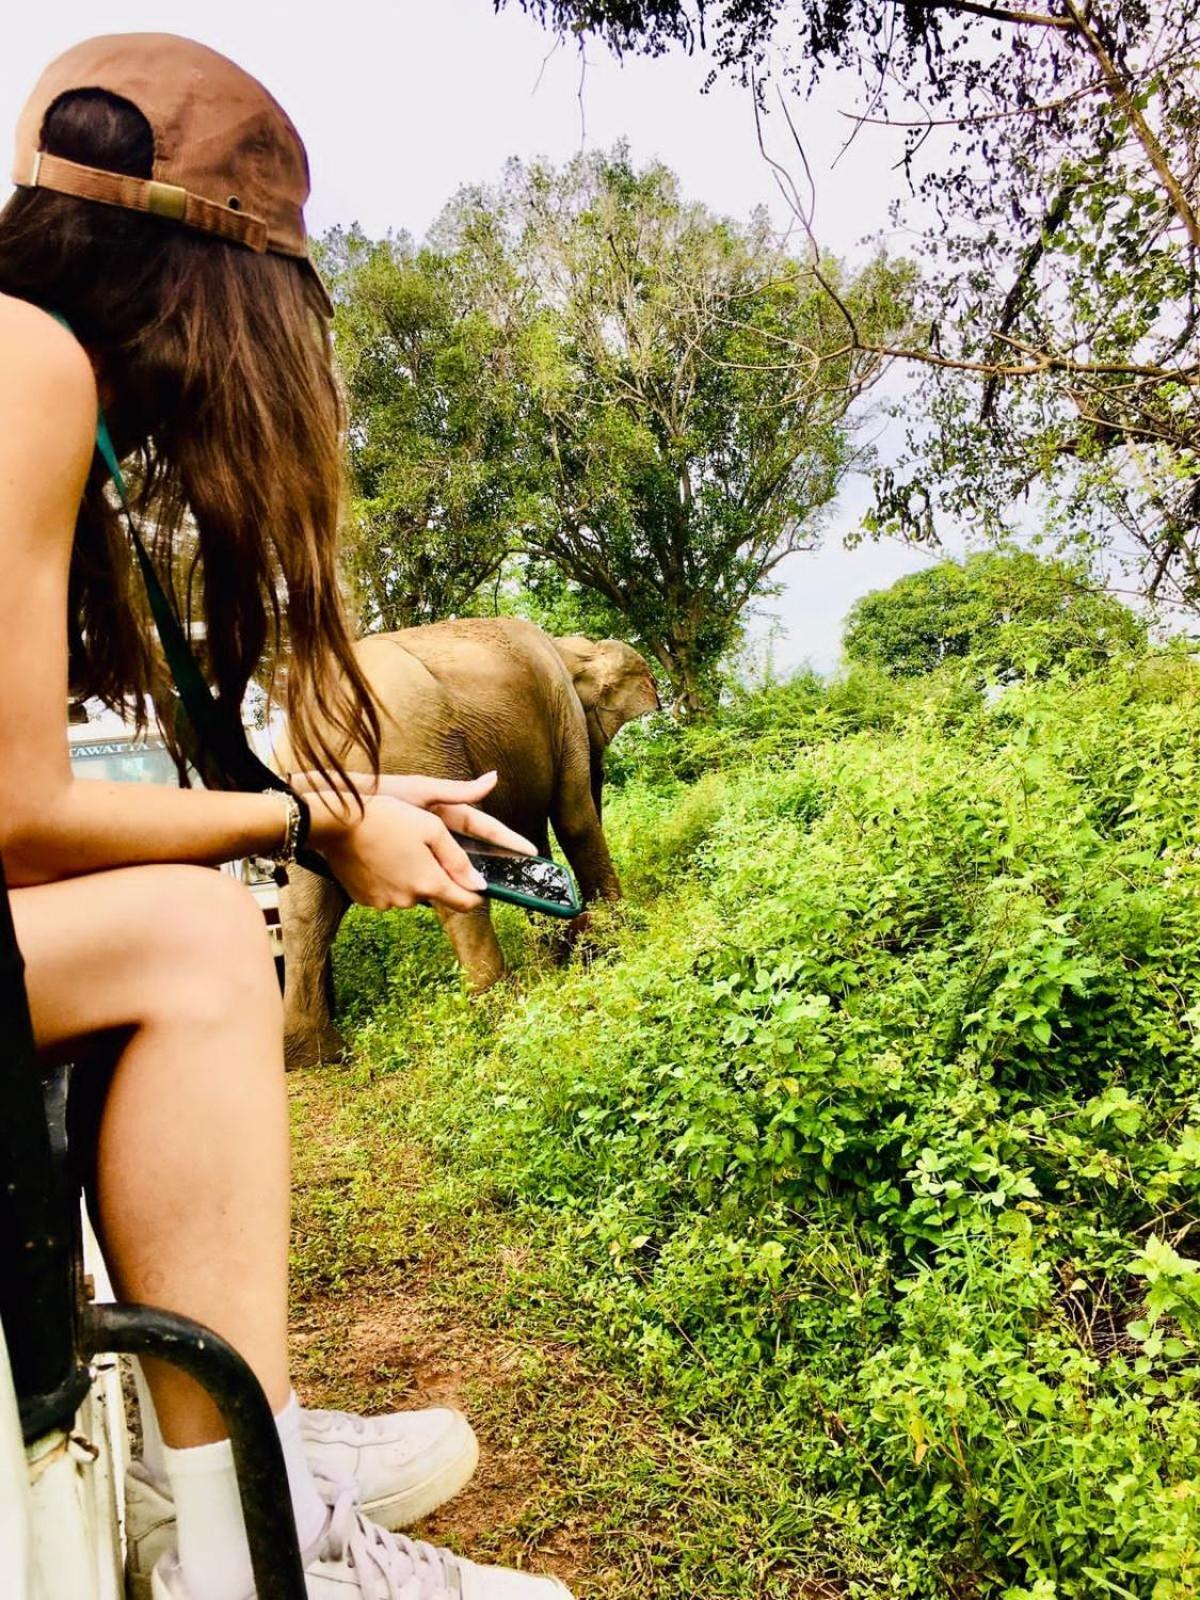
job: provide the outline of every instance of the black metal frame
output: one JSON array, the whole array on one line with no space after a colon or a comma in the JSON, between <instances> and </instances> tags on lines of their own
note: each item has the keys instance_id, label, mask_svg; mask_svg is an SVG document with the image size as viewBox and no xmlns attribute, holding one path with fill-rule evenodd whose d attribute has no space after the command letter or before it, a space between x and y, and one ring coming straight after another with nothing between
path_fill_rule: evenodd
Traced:
<instances>
[{"instance_id":1,"label":"black metal frame","mask_svg":"<svg viewBox=\"0 0 1200 1600\"><path fill-rule=\"evenodd\" d=\"M82 1346L88 1355L115 1353L154 1357L181 1369L201 1385L220 1410L231 1441L258 1600L305 1600L306 1589L282 1447L269 1403L252 1370L227 1341L191 1319L143 1306L103 1304L85 1307L82 1320Z\"/></svg>"},{"instance_id":2,"label":"black metal frame","mask_svg":"<svg viewBox=\"0 0 1200 1600\"><path fill-rule=\"evenodd\" d=\"M192 1320L141 1305L89 1305L84 1296L79 1221L80 1177L68 1155L65 1075L45 1084L34 1042L18 949L0 862L0 1314L25 1440L29 1443L54 1429L68 1429L91 1383L87 1362L100 1353L148 1355L179 1368L200 1384L220 1411L231 1439L258 1600L305 1600L306 1591L282 1449L268 1400L250 1367L224 1339Z\"/></svg>"}]
</instances>

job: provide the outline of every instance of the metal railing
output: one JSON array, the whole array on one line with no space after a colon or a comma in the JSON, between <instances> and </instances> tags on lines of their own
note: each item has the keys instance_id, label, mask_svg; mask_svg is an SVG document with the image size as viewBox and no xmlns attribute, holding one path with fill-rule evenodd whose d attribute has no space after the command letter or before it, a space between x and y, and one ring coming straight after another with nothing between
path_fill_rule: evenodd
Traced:
<instances>
[{"instance_id":1,"label":"metal railing","mask_svg":"<svg viewBox=\"0 0 1200 1600\"><path fill-rule=\"evenodd\" d=\"M46 1083L35 1047L24 983L24 972L0 862L0 1315L26 1444L55 1429L68 1430L91 1381L87 1363L101 1352L152 1356L187 1373L204 1389L220 1412L230 1435L258 1600L305 1600L305 1584L281 1445L269 1403L251 1368L225 1340L192 1320L150 1307L119 1304L90 1305L84 1295L79 1220L80 1166L69 1146L67 1107L69 1076Z\"/></svg>"}]
</instances>

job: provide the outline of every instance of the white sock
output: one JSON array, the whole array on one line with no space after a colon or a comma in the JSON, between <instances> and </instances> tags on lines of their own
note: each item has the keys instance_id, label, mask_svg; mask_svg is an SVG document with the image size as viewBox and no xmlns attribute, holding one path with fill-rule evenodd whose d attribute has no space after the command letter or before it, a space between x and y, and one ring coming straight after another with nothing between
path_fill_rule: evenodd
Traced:
<instances>
[{"instance_id":1,"label":"white sock","mask_svg":"<svg viewBox=\"0 0 1200 1600\"><path fill-rule=\"evenodd\" d=\"M254 1586L230 1442L226 1440L182 1450L163 1445L163 1455L175 1502L179 1558L189 1600L247 1600ZM310 1548L318 1539L328 1511L316 1490L305 1455L301 1432L301 1410L294 1394L275 1419L281 1441L301 1551Z\"/></svg>"}]
</instances>

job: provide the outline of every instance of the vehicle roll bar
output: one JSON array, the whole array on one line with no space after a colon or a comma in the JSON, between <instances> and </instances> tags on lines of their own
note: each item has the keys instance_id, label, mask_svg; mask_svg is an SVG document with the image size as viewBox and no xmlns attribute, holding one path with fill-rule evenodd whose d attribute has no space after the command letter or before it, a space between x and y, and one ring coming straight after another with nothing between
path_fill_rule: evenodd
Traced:
<instances>
[{"instance_id":1,"label":"vehicle roll bar","mask_svg":"<svg viewBox=\"0 0 1200 1600\"><path fill-rule=\"evenodd\" d=\"M257 1600L305 1600L306 1590L282 1448L270 1405L251 1368L226 1340L191 1319L148 1307L123 1304L98 1304L85 1307L82 1318L82 1347L88 1354L115 1353L154 1357L188 1374L205 1390L220 1412L229 1433L255 1581Z\"/></svg>"},{"instance_id":2,"label":"vehicle roll bar","mask_svg":"<svg viewBox=\"0 0 1200 1600\"><path fill-rule=\"evenodd\" d=\"M3 872L0 862L0 1313L26 1443L57 1427L67 1428L89 1387L90 1376L78 1353L78 1196L68 1197L63 1161L55 1159L43 1087L43 1070L36 1052L23 980L24 964L16 940Z\"/></svg>"},{"instance_id":3,"label":"vehicle roll bar","mask_svg":"<svg viewBox=\"0 0 1200 1600\"><path fill-rule=\"evenodd\" d=\"M67 1073L46 1081L35 1047L24 981L24 964L15 936L3 870L0 860L0 1315L26 1444L56 1429L68 1431L90 1384L89 1360L100 1353L148 1355L177 1367L198 1382L219 1410L230 1435L258 1600L305 1600L306 1590L281 1445L269 1403L251 1368L224 1339L190 1319L145 1306L86 1303L79 1221L81 1151L68 1151Z\"/></svg>"}]
</instances>

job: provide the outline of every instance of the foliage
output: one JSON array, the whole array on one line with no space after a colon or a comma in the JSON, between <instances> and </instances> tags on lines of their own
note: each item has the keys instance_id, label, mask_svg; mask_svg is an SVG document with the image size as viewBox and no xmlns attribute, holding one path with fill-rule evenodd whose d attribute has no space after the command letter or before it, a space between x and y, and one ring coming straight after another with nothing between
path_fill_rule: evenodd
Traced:
<instances>
[{"instance_id":1,"label":"foliage","mask_svg":"<svg viewBox=\"0 0 1200 1600\"><path fill-rule=\"evenodd\" d=\"M970 656L986 671L1003 675L1019 672L1034 660L1041 670L1065 663L1079 669L1118 654L1144 649L1146 627L1127 607L1105 592L1084 565L1042 560L1028 552L975 553L962 562L948 561L902 578L886 590L870 593L855 602L847 621L843 647L850 661L874 663L892 675L905 676L927 672L948 660Z\"/></svg>"},{"instance_id":2,"label":"foliage","mask_svg":"<svg viewBox=\"0 0 1200 1600\"><path fill-rule=\"evenodd\" d=\"M771 0L646 4L601 0L522 0L525 8L561 32L597 33L617 49L709 48L715 64L755 83L761 99L771 71L805 91L837 67L854 69L859 116L889 127L926 218L921 256L928 278L925 325L903 351L938 372L929 414L911 431L908 464L881 476L874 526L931 539L936 506L1003 532L1013 497L1040 480L1049 488L1049 509L1072 535L1130 544L1145 587L1195 604L1200 597L1196 404L1198 386L1196 260L1200 228L1193 201L1200 19L1182 0L1053 0L1032 9L985 0L810 0L796 8ZM784 101L786 161L800 141ZM807 225L801 181L784 187ZM860 347L873 346L847 307L847 324Z\"/></svg>"},{"instance_id":3,"label":"foliage","mask_svg":"<svg viewBox=\"0 0 1200 1600\"><path fill-rule=\"evenodd\" d=\"M518 553L507 566L499 604L504 613L525 617L554 636L581 634L594 639L622 636L629 631L626 621L600 594L569 579L551 563L525 553Z\"/></svg>"},{"instance_id":4,"label":"foliage","mask_svg":"<svg viewBox=\"0 0 1200 1600\"><path fill-rule=\"evenodd\" d=\"M498 191L464 191L438 225L437 242L473 271L475 302L508 331L521 362L524 433L520 450L530 486L520 538L536 582L563 581L596 598L662 666L686 715L710 700L716 666L737 642L747 605L770 590L773 572L787 553L811 547L844 475L867 458L856 448L848 410L879 373L879 359L849 349L840 317L817 283L779 250L761 216L741 227L681 198L674 176L660 164L637 171L621 146L610 154L582 154L561 171L512 162ZM824 262L859 317L882 334L903 324L910 272L879 257L853 279ZM810 353L805 371L778 353L799 341Z\"/></svg>"},{"instance_id":5,"label":"foliage","mask_svg":"<svg viewBox=\"0 0 1200 1600\"><path fill-rule=\"evenodd\" d=\"M921 509L931 501L991 533L1004 533L1014 499L1040 482L1051 521L1086 547L1112 543L1135 568L1147 593L1200 603L1196 457L1198 361L1195 264L1200 228L1192 203L1200 28L1195 12L1176 0L1084 4L1062 0L1046 20L1004 23L999 48L982 21L968 20L942 42L928 110L914 110L925 85L909 77L905 116L957 118L947 166L935 132L933 161L922 164L914 128L907 131L905 153L923 198L950 222L930 229L922 255L931 272L929 353L966 366L942 366L928 415L909 435L909 464L880 486L881 525L919 535L929 529Z\"/></svg>"},{"instance_id":6,"label":"foliage","mask_svg":"<svg viewBox=\"0 0 1200 1600\"><path fill-rule=\"evenodd\" d=\"M849 1596L1184 1600L1200 1586L1200 1297L1192 1242L1200 1215L1200 855L1200 668L1181 650L1016 684L997 699L968 691L958 662L906 683L867 671L850 703L806 676L727 707L736 738L698 784L678 777L688 745L709 750L722 722L674 730L675 763L652 760L654 730L636 729L643 755L607 810L615 855L637 892L632 904L566 975L526 958L517 985L472 1008L448 977L379 1009L359 1033L362 1138L375 1139L374 1089L400 1073L389 1138L417 1139L438 1161L438 1206L511 1215L523 1249L504 1258L513 1315L583 1340L705 1446L732 1530L751 1531L765 1557L730 1570L681 1547L661 1563L663 1597L792 1594L821 1577ZM747 1452L770 1480L743 1488L720 1467Z\"/></svg>"},{"instance_id":7,"label":"foliage","mask_svg":"<svg viewBox=\"0 0 1200 1600\"><path fill-rule=\"evenodd\" d=\"M509 550L511 525L520 502L515 430L516 396L500 332L464 296L453 259L415 248L402 236L371 242L357 230L333 229L320 243L319 260L335 304L334 339L349 406L348 456L353 492L345 568L356 597L362 631L395 630L467 610L479 586L496 574Z\"/></svg>"},{"instance_id":8,"label":"foliage","mask_svg":"<svg viewBox=\"0 0 1200 1600\"><path fill-rule=\"evenodd\" d=\"M698 0L690 5L684 0L517 0L523 9L560 33L596 34L618 53L637 50L658 56L677 43L690 51L713 42L716 59L726 66L752 58L770 40L786 0ZM493 0L498 12L511 0Z\"/></svg>"}]
</instances>

